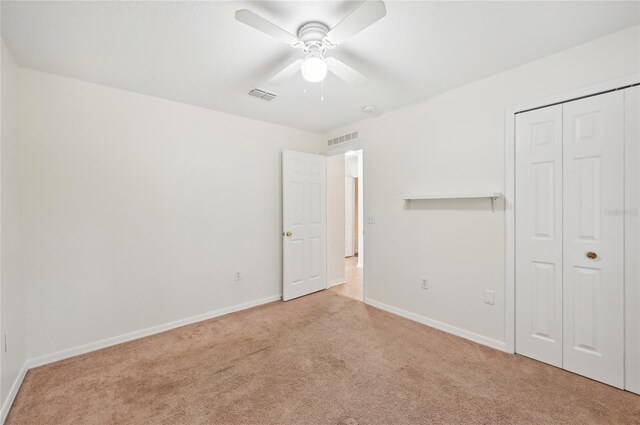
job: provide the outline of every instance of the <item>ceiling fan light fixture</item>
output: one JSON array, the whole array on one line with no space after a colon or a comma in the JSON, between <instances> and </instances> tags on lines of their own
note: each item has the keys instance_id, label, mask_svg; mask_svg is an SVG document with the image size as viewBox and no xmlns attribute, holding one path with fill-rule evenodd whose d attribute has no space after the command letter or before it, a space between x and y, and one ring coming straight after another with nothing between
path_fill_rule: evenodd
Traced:
<instances>
[{"instance_id":1,"label":"ceiling fan light fixture","mask_svg":"<svg viewBox=\"0 0 640 425\"><path fill-rule=\"evenodd\" d=\"M326 77L328 69L327 63L321 58L316 56L311 56L305 59L301 67L301 72L304 79L309 82L314 83L323 81Z\"/></svg>"}]
</instances>

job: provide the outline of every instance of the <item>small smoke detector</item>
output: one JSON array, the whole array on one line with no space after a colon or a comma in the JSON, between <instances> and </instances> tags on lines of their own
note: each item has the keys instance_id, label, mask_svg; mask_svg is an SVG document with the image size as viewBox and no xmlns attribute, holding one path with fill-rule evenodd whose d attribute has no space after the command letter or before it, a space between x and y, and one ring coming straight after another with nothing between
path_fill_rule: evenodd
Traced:
<instances>
[{"instance_id":1,"label":"small smoke detector","mask_svg":"<svg viewBox=\"0 0 640 425\"><path fill-rule=\"evenodd\" d=\"M362 110L363 112L368 114L372 113L376 111L376 107L373 105L367 105L362 108Z\"/></svg>"},{"instance_id":2,"label":"small smoke detector","mask_svg":"<svg viewBox=\"0 0 640 425\"><path fill-rule=\"evenodd\" d=\"M276 94L268 92L263 90L253 88L248 94L250 94L249 95L266 101L270 101L274 100L277 96Z\"/></svg>"}]
</instances>

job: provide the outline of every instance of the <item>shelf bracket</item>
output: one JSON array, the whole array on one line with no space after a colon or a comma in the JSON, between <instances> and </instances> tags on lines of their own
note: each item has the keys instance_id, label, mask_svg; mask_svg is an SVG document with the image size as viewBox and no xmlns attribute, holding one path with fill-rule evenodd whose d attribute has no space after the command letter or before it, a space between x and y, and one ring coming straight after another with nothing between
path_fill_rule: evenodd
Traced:
<instances>
[{"instance_id":1,"label":"shelf bracket","mask_svg":"<svg viewBox=\"0 0 640 425\"><path fill-rule=\"evenodd\" d=\"M495 202L497 199L497 197L491 197L490 199L491 201L492 213L495 213Z\"/></svg>"}]
</instances>

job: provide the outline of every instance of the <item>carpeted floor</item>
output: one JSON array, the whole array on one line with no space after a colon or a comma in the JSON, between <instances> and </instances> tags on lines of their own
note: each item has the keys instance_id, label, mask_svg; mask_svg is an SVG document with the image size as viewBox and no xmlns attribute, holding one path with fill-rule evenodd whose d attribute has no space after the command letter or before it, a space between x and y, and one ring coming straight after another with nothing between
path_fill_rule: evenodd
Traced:
<instances>
[{"instance_id":1,"label":"carpeted floor","mask_svg":"<svg viewBox=\"0 0 640 425\"><path fill-rule=\"evenodd\" d=\"M376 309L328 290L285 303L279 302L200 323L35 369L29 372L7 420L7 424L169 424L342 424L346 425L393 424L640 424L640 397L526 358L505 354Z\"/></svg>"}]
</instances>

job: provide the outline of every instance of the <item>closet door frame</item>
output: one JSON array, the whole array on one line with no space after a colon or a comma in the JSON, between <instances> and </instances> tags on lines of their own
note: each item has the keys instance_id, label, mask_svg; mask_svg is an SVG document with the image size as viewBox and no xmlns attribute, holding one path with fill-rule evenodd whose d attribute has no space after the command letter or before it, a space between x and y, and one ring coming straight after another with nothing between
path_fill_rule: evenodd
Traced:
<instances>
[{"instance_id":1,"label":"closet door frame","mask_svg":"<svg viewBox=\"0 0 640 425\"><path fill-rule=\"evenodd\" d=\"M640 83L640 73L607 82L511 107L505 110L505 257L505 351L515 354L515 254L515 137L515 118L517 113L553 105L618 89L629 87ZM640 394L640 378L627 376L627 372L640 370L640 349L635 349L640 345L640 341L626 341L626 346L633 347L633 352L627 351L625 357L625 389L635 392ZM636 317L640 321L640 300L626 304L627 312L626 317ZM625 296L640 293L640 288L631 288L632 284L639 286L640 282L625 282ZM629 172L628 163L625 172L625 180L632 176ZM640 340L640 334L634 337ZM625 138L625 145L629 142Z\"/></svg>"}]
</instances>

